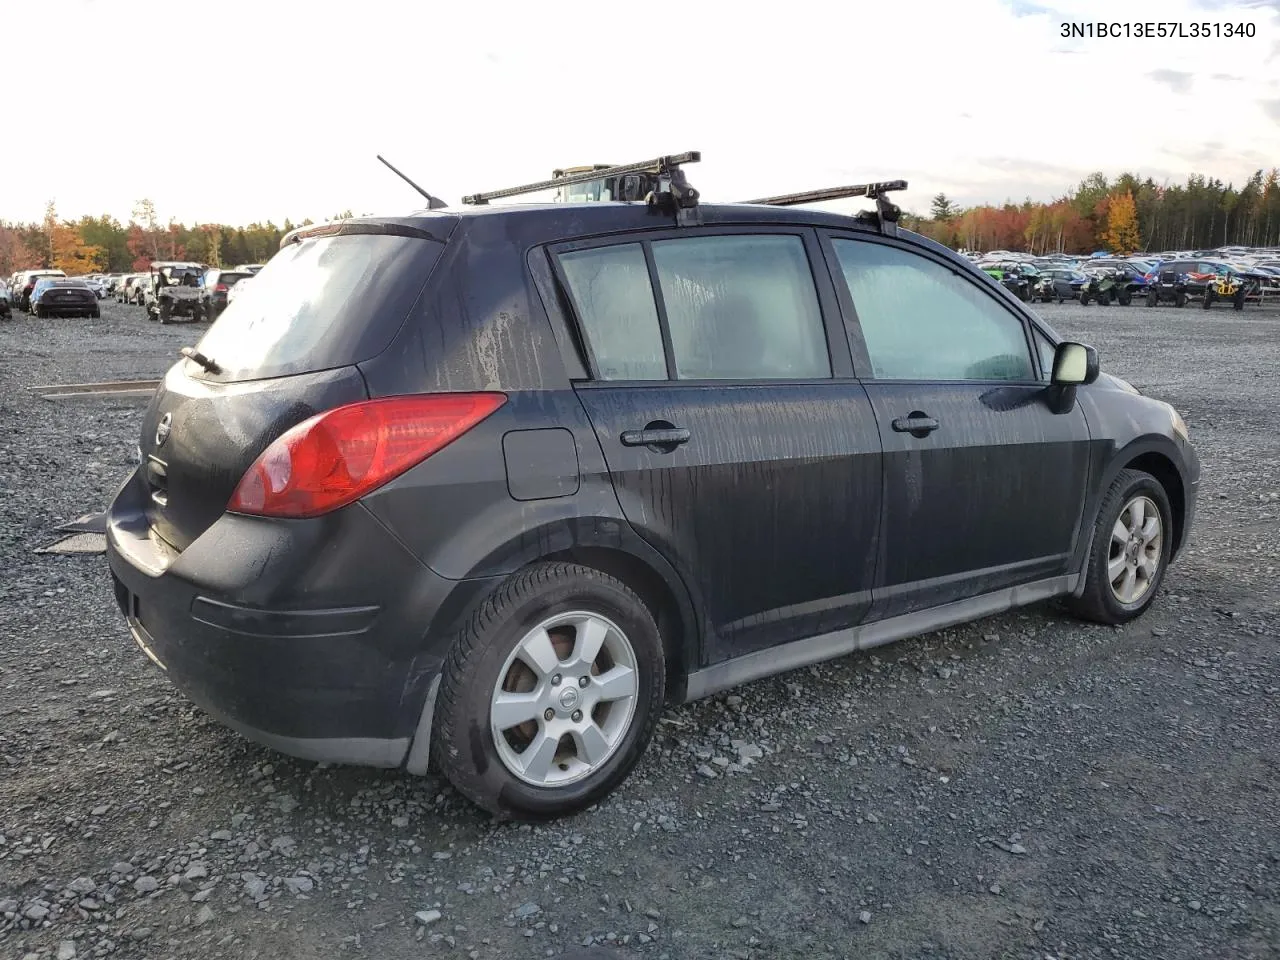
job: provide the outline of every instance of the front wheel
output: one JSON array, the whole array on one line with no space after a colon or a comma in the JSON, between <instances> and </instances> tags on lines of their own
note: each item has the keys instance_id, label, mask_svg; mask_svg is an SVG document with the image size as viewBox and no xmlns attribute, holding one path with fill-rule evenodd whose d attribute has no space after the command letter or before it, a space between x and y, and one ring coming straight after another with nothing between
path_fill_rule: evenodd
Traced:
<instances>
[{"instance_id":1,"label":"front wheel","mask_svg":"<svg viewBox=\"0 0 1280 960\"><path fill-rule=\"evenodd\" d=\"M1206 291L1203 297L1202 304L1202 309L1209 310L1216 298L1211 291Z\"/></svg>"},{"instance_id":2,"label":"front wheel","mask_svg":"<svg viewBox=\"0 0 1280 960\"><path fill-rule=\"evenodd\" d=\"M462 794L500 818L543 820L577 812L599 801L623 782L645 750L662 709L666 664L655 619L637 595L622 582L595 569L567 563L539 563L515 573L480 605L458 635L444 665L433 721L432 751L443 773Z\"/></svg>"},{"instance_id":3,"label":"front wheel","mask_svg":"<svg viewBox=\"0 0 1280 960\"><path fill-rule=\"evenodd\" d=\"M1103 292L1098 295L1098 304L1101 306L1110 306L1112 298L1110 292Z\"/></svg>"},{"instance_id":4,"label":"front wheel","mask_svg":"<svg viewBox=\"0 0 1280 960\"><path fill-rule=\"evenodd\" d=\"M1082 292L1080 296L1080 304L1083 306L1087 306L1089 302L1089 295Z\"/></svg>"},{"instance_id":5,"label":"front wheel","mask_svg":"<svg viewBox=\"0 0 1280 960\"><path fill-rule=\"evenodd\" d=\"M1082 618L1113 625L1127 622L1141 615L1154 600L1169 560L1173 532L1169 499L1164 489L1153 476L1137 470L1122 470L1112 483L1100 505L1085 573L1086 581L1081 596L1068 601L1072 611Z\"/></svg>"},{"instance_id":6,"label":"front wheel","mask_svg":"<svg viewBox=\"0 0 1280 960\"><path fill-rule=\"evenodd\" d=\"M1179 291L1175 296L1174 302L1176 307L1180 308L1184 307L1187 301L1187 294L1183 291Z\"/></svg>"},{"instance_id":7,"label":"front wheel","mask_svg":"<svg viewBox=\"0 0 1280 960\"><path fill-rule=\"evenodd\" d=\"M1119 305L1127 307L1132 303L1132 296L1129 294L1123 294L1118 297Z\"/></svg>"}]
</instances>

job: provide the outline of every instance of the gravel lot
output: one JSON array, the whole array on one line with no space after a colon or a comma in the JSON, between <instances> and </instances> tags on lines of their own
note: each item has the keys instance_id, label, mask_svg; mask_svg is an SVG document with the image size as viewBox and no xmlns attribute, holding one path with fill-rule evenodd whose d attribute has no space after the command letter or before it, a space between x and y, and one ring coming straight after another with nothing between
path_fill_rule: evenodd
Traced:
<instances>
[{"instance_id":1,"label":"gravel lot","mask_svg":"<svg viewBox=\"0 0 1280 960\"><path fill-rule=\"evenodd\" d=\"M437 779L297 763L246 742L195 712L134 647L117 615L103 558L34 554L56 538L52 526L105 505L130 468L142 400L40 400L29 385L158 376L202 328L148 324L140 309L104 302L103 319L0 323L0 957L548 957L597 943L620 956L671 958L899 957L903 958L1274 957L1280 955L1280 448L1280 311L1045 306L1058 329L1099 346L1104 367L1181 409L1204 461L1205 477L1193 542L1148 616L1122 630L1081 625L1046 605L765 681L668 713L638 774L610 801L571 821L537 827L493 824Z\"/></svg>"}]
</instances>

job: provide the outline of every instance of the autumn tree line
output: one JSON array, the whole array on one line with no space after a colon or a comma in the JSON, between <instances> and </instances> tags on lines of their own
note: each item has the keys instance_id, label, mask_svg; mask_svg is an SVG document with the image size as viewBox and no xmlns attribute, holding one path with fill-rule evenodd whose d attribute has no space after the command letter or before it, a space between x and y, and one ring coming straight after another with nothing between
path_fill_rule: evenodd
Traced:
<instances>
[{"instance_id":1,"label":"autumn tree line","mask_svg":"<svg viewBox=\"0 0 1280 960\"><path fill-rule=\"evenodd\" d=\"M1199 175L1190 176L1185 185L1166 185L1127 172L1112 180L1096 171L1055 201L957 208L943 193L934 197L929 216L904 215L904 225L951 247L982 251L1000 249L1041 254L1053 252L1084 253L1099 249L1125 254L1234 245L1280 247L1280 169L1257 170L1242 187ZM214 224L161 223L151 200L139 201L127 225L107 215L69 220L60 218L51 202L41 223L0 223L0 277L27 268L60 268L70 275L100 272L118 273L144 270L152 260L190 260L218 266L265 261L273 255L286 232L313 222L255 223L242 227ZM352 216L346 210L332 219Z\"/></svg>"},{"instance_id":2,"label":"autumn tree line","mask_svg":"<svg viewBox=\"0 0 1280 960\"><path fill-rule=\"evenodd\" d=\"M189 227L171 220L162 224L150 199L138 202L127 225L110 216L84 216L77 220L60 219L53 203L48 203L43 221L35 223L0 222L0 280L19 270L41 268L61 269L70 276L94 273L123 273L143 271L155 260L193 261L218 266L264 262L275 253L283 236L296 227L313 223L309 218L296 225L287 219L279 227L270 221L237 227L220 224L199 224ZM333 219L352 216L351 210L336 214Z\"/></svg>"},{"instance_id":3,"label":"autumn tree line","mask_svg":"<svg viewBox=\"0 0 1280 960\"><path fill-rule=\"evenodd\" d=\"M1118 254L1214 248L1229 245L1280 247L1280 168L1266 172L1258 170L1241 188L1199 175L1190 176L1185 185L1162 185L1126 172L1110 182L1102 172L1093 173L1065 195L1049 203L1030 202L958 209L941 193L934 198L929 217L903 217L905 225L951 247L982 251L999 249L1044 254L1053 252L1086 253L1102 249Z\"/></svg>"}]
</instances>

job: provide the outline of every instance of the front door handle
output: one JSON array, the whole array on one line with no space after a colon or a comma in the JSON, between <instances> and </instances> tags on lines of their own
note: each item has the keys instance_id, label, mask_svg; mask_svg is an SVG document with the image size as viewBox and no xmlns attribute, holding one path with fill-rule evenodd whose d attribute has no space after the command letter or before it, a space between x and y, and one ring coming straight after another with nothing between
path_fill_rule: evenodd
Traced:
<instances>
[{"instance_id":1,"label":"front door handle","mask_svg":"<svg viewBox=\"0 0 1280 960\"><path fill-rule=\"evenodd\" d=\"M674 449L675 446L688 442L691 437L690 431L684 428L670 427L646 427L645 429L624 431L619 439L624 446L653 446Z\"/></svg>"},{"instance_id":2,"label":"front door handle","mask_svg":"<svg viewBox=\"0 0 1280 960\"><path fill-rule=\"evenodd\" d=\"M900 417L893 420L891 425L893 430L900 433L908 433L919 439L925 437L939 427L939 420L919 411L913 411L906 417Z\"/></svg>"}]
</instances>

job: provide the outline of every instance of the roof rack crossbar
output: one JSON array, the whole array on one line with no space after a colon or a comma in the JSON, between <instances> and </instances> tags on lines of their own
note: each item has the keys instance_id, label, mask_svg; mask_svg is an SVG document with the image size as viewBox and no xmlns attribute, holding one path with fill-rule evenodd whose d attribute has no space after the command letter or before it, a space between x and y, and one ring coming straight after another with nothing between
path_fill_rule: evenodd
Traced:
<instances>
[{"instance_id":1,"label":"roof rack crossbar","mask_svg":"<svg viewBox=\"0 0 1280 960\"><path fill-rule=\"evenodd\" d=\"M672 174L682 164L698 162L700 158L700 151L690 151L680 154L664 156L641 162L602 168L581 173L558 177L545 181L464 196L462 202L469 205L482 205L494 200L555 189L570 185L638 173Z\"/></svg>"},{"instance_id":2,"label":"roof rack crossbar","mask_svg":"<svg viewBox=\"0 0 1280 960\"><path fill-rule=\"evenodd\" d=\"M908 185L906 180L893 180L828 188L746 201L750 204L777 206L791 206L824 201L856 197L865 197L875 200L877 208L875 212L865 211L859 214L858 219L874 221L882 232L891 235L896 235L898 220L901 214L900 208L888 200L886 195L891 192L907 190Z\"/></svg>"}]
</instances>

